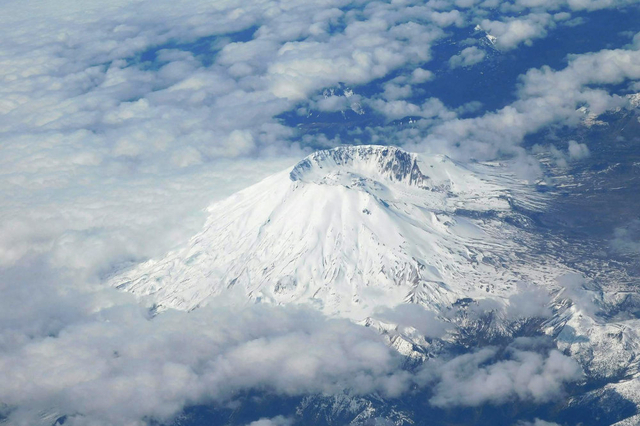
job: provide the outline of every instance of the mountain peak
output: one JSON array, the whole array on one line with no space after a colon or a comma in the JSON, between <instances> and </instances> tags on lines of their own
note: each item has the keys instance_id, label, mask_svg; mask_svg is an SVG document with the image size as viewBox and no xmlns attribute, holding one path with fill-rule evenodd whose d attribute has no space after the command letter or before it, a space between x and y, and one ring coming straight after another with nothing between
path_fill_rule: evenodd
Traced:
<instances>
[{"instance_id":1,"label":"mountain peak","mask_svg":"<svg viewBox=\"0 0 640 426\"><path fill-rule=\"evenodd\" d=\"M483 167L467 168L442 156L409 153L395 147L373 146L355 146L319 151L294 166L209 207L210 216L204 228L183 247L158 260L151 260L110 279L112 285L152 299L160 309L171 307L190 310L233 288L251 300L278 304L309 303L326 313L361 320L380 306L393 307L408 300L440 311L461 297L503 297L512 291L512 283L522 280L541 280L550 273L548 268L541 274L511 254L519 248L518 229L502 219L505 215L515 215L506 196L512 190L521 194L523 189Z\"/></svg>"},{"instance_id":2,"label":"mountain peak","mask_svg":"<svg viewBox=\"0 0 640 426\"><path fill-rule=\"evenodd\" d=\"M358 146L345 146L327 150L317 151L298 163L290 172L290 179L294 181L311 182L321 184L325 184L334 180L337 176L346 175L405 183L412 186L425 187L429 177L423 174L420 169L417 155L392 146L362 145Z\"/></svg>"}]
</instances>

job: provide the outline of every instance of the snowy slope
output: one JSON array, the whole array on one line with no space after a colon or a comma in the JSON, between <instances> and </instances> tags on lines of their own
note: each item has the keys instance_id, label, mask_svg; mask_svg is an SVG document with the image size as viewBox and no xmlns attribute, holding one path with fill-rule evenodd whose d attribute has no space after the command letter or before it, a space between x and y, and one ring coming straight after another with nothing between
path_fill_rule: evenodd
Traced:
<instances>
[{"instance_id":1,"label":"snowy slope","mask_svg":"<svg viewBox=\"0 0 640 426\"><path fill-rule=\"evenodd\" d=\"M394 147L358 146L316 152L295 166L209 207L210 216L203 230L189 241L187 245L159 260L152 260L112 278L110 284L152 300L161 309L169 307L190 310L205 302L208 298L235 289L252 300L273 303L310 303L328 314L363 319L379 306L392 307L406 301L418 303L437 311L462 298L502 297L510 294L519 279L550 284L559 273L555 265L538 262L533 266L527 260L527 249L517 242L520 230L504 221L504 217L518 215L511 209L515 200L529 209L540 208L542 202L514 179L498 175L491 166L483 165L465 167L445 157L411 154Z\"/></svg>"}]
</instances>

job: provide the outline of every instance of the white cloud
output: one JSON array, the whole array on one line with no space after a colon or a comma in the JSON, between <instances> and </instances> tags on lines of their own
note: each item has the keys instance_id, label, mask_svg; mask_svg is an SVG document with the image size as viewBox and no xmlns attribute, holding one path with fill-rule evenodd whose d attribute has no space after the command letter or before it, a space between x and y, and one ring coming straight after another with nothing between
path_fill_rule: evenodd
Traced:
<instances>
[{"instance_id":1,"label":"white cloud","mask_svg":"<svg viewBox=\"0 0 640 426\"><path fill-rule=\"evenodd\" d=\"M597 293L588 289L587 286L587 282L583 276L577 273L567 273L557 279L558 284L564 289L558 296L564 298L571 300L576 309L582 311L587 315L592 317L596 315L600 309L595 301L597 298Z\"/></svg>"},{"instance_id":2,"label":"white cloud","mask_svg":"<svg viewBox=\"0 0 640 426\"><path fill-rule=\"evenodd\" d=\"M423 307L415 304L402 304L392 309L381 309L375 312L373 316L375 318L391 324L395 324L402 329L410 328L414 329L422 336L433 338L439 338L445 335L449 327L432 312L427 310Z\"/></svg>"},{"instance_id":3,"label":"white cloud","mask_svg":"<svg viewBox=\"0 0 640 426\"><path fill-rule=\"evenodd\" d=\"M428 135L419 141L413 138L418 149L443 152L455 157L483 159L495 158L506 154L525 155L519 145L526 135L553 124L578 125L581 115L576 111L579 106L587 105L589 110L596 114L619 107L624 107L627 101L624 97L610 94L601 87L640 78L640 50L617 49L570 56L568 67L558 71L545 67L530 70L521 77L517 101L497 111L488 113L480 117L466 119L452 118L428 130ZM571 144L572 153L567 154L573 160L588 154L585 146Z\"/></svg>"},{"instance_id":4,"label":"white cloud","mask_svg":"<svg viewBox=\"0 0 640 426\"><path fill-rule=\"evenodd\" d=\"M397 100L385 101L380 99L371 101L368 105L385 116L389 120L399 119L410 116L427 118L452 119L456 114L448 109L438 98L428 98L421 106L404 100Z\"/></svg>"},{"instance_id":5,"label":"white cloud","mask_svg":"<svg viewBox=\"0 0 640 426\"><path fill-rule=\"evenodd\" d=\"M0 342L3 352L0 362L0 400L12 408L8 421L12 424L35 424L41 413L53 410L61 415L67 414L69 424L137 424L144 417L164 421L169 420L188 404L231 401L238 391L257 389L284 395L300 395L308 393L339 393L347 389L357 394L379 393L395 397L408 388L410 374L399 369L401 359L385 346L375 332L343 320L328 320L311 310L274 308L257 305L234 309L221 306L200 309L191 313L169 311L151 320L131 297L112 290L96 291L91 289L67 291L47 281L54 277L33 277L36 281L25 281L30 277L19 270L22 287L11 286L2 302ZM19 307L15 306L14 296L35 290L32 298ZM283 425L288 423L283 419L271 419L269 424Z\"/></svg>"},{"instance_id":6,"label":"white cloud","mask_svg":"<svg viewBox=\"0 0 640 426\"><path fill-rule=\"evenodd\" d=\"M573 10L589 10L591 11L609 8L615 8L622 7L635 4L635 0L567 0L567 5Z\"/></svg>"},{"instance_id":7,"label":"white cloud","mask_svg":"<svg viewBox=\"0 0 640 426\"><path fill-rule=\"evenodd\" d=\"M518 426L560 426L559 424L552 422L550 422L535 418L532 422L520 422L515 425Z\"/></svg>"},{"instance_id":8,"label":"white cloud","mask_svg":"<svg viewBox=\"0 0 640 426\"><path fill-rule=\"evenodd\" d=\"M575 361L556 350L552 350L547 354L513 348L508 350L509 359L491 362L497 353L495 349L487 348L473 353L459 356L445 363L426 369L427 373L436 377L437 383L434 388L434 395L430 400L431 404L438 407L467 406L479 406L487 403L499 405L513 400L531 401L535 403L549 402L563 394L564 384L579 380L582 376L581 368Z\"/></svg>"},{"instance_id":9,"label":"white cloud","mask_svg":"<svg viewBox=\"0 0 640 426\"><path fill-rule=\"evenodd\" d=\"M581 160L586 158L590 156L590 152L586 144L577 142L570 139L568 147L568 155L571 160Z\"/></svg>"},{"instance_id":10,"label":"white cloud","mask_svg":"<svg viewBox=\"0 0 640 426\"><path fill-rule=\"evenodd\" d=\"M414 84L419 84L432 80L434 77L432 72L431 71L420 68L415 68L417 69L414 69L411 75L411 79L410 81Z\"/></svg>"},{"instance_id":11,"label":"white cloud","mask_svg":"<svg viewBox=\"0 0 640 426\"><path fill-rule=\"evenodd\" d=\"M319 89L341 82L349 84L362 84L374 79L383 77L392 71L408 64L427 61L430 57L429 47L434 41L444 35L438 27L430 27L413 23L405 23L390 27L389 23L375 15L370 21L354 21L346 27L343 35L332 36L329 43L303 41L286 43L277 53L268 68L266 78L270 83L269 88L274 95L293 100L302 100Z\"/></svg>"},{"instance_id":12,"label":"white cloud","mask_svg":"<svg viewBox=\"0 0 640 426\"><path fill-rule=\"evenodd\" d=\"M168 311L153 318L128 294L74 281L71 276L37 263L24 263L2 271L0 276L4 296L0 301L0 398L9 408L9 424L35 425L41 414L51 412L67 416L66 422L71 425L143 424L142 418L168 422L187 405L212 404L218 407L233 401L236 394L253 389L285 396L299 396L311 393L364 395L374 393L395 399L416 386L433 388L432 405L443 407L456 405L475 406L485 403L499 404L514 399L539 403L561 395L564 384L580 378L580 369L574 361L534 339L519 339L507 349L507 359L496 359L497 350L490 348L444 361L429 361L416 376L402 369L403 359L385 344L373 330L343 320L329 319L307 307L278 307L240 303L235 293L192 312ZM429 337L442 336L446 328L431 313L416 305L406 305L379 313L380 317L412 328ZM289 418L258 419L253 425L283 426L291 423ZM19 279L20 286L10 284Z\"/></svg>"},{"instance_id":13,"label":"white cloud","mask_svg":"<svg viewBox=\"0 0 640 426\"><path fill-rule=\"evenodd\" d=\"M613 238L610 243L613 250L619 253L629 255L640 254L640 219L636 219L622 226L615 229L613 234Z\"/></svg>"},{"instance_id":14,"label":"white cloud","mask_svg":"<svg viewBox=\"0 0 640 426\"><path fill-rule=\"evenodd\" d=\"M557 166L563 168L568 167L570 162L579 161L589 157L590 153L589 149L586 144L577 142L573 140L569 140L567 148L567 151L565 152L553 145L546 147L541 146L536 144L532 149L534 153L542 153L548 151Z\"/></svg>"},{"instance_id":15,"label":"white cloud","mask_svg":"<svg viewBox=\"0 0 640 426\"><path fill-rule=\"evenodd\" d=\"M453 10L444 12L432 11L429 14L429 18L440 27L447 27L453 25L458 26L462 26L465 20L464 15L458 10Z\"/></svg>"},{"instance_id":16,"label":"white cloud","mask_svg":"<svg viewBox=\"0 0 640 426\"><path fill-rule=\"evenodd\" d=\"M525 318L546 318L550 317L552 313L550 307L551 298L547 291L542 288L531 285L520 284L517 292L513 295L509 297L506 311L507 317L512 319Z\"/></svg>"},{"instance_id":17,"label":"white cloud","mask_svg":"<svg viewBox=\"0 0 640 426\"><path fill-rule=\"evenodd\" d=\"M471 46L464 49L457 55L452 56L449 61L450 68L468 67L476 64L480 62L484 59L486 55L485 51L482 50L475 46Z\"/></svg>"},{"instance_id":18,"label":"white cloud","mask_svg":"<svg viewBox=\"0 0 640 426\"><path fill-rule=\"evenodd\" d=\"M545 37L547 34L547 28L554 25L554 22L551 15L544 13L533 13L521 18L510 18L503 21L494 21L486 19L481 22L481 27L491 35L497 38L496 42L496 46L502 49L509 50L515 48L522 43L529 44L533 39Z\"/></svg>"},{"instance_id":19,"label":"white cloud","mask_svg":"<svg viewBox=\"0 0 640 426\"><path fill-rule=\"evenodd\" d=\"M557 0L515 0L515 6L518 6L523 9L528 8L540 8L550 10L554 10L560 8L563 4Z\"/></svg>"},{"instance_id":20,"label":"white cloud","mask_svg":"<svg viewBox=\"0 0 640 426\"><path fill-rule=\"evenodd\" d=\"M349 108L349 99L344 96L340 96L332 95L330 96L324 97L316 102L315 106L319 111L332 112L342 111Z\"/></svg>"},{"instance_id":21,"label":"white cloud","mask_svg":"<svg viewBox=\"0 0 640 426\"><path fill-rule=\"evenodd\" d=\"M407 98L411 97L412 93L412 89L410 85L400 85L390 82L384 85L383 97L388 100L394 100Z\"/></svg>"},{"instance_id":22,"label":"white cloud","mask_svg":"<svg viewBox=\"0 0 640 426\"><path fill-rule=\"evenodd\" d=\"M605 9L620 8L634 4L634 0L517 0L512 3L505 3L501 5L502 10L507 11L520 12L529 9L540 11L555 11L563 9L574 11L593 11Z\"/></svg>"},{"instance_id":23,"label":"white cloud","mask_svg":"<svg viewBox=\"0 0 640 426\"><path fill-rule=\"evenodd\" d=\"M255 151L256 145L252 133L247 130L233 130L226 139L222 149L225 156L233 157L250 154Z\"/></svg>"},{"instance_id":24,"label":"white cloud","mask_svg":"<svg viewBox=\"0 0 640 426\"><path fill-rule=\"evenodd\" d=\"M289 426L293 423L292 419L281 416L279 416L272 418L264 418L250 423L246 426Z\"/></svg>"}]
</instances>

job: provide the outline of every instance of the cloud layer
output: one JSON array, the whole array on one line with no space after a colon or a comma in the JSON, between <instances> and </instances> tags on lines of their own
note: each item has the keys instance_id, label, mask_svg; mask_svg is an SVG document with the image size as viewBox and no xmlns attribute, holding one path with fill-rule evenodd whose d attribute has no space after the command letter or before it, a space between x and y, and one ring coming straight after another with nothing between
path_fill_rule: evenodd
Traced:
<instances>
[{"instance_id":1,"label":"cloud layer","mask_svg":"<svg viewBox=\"0 0 640 426\"><path fill-rule=\"evenodd\" d=\"M378 394L387 398L396 398L410 391L414 385L432 387L433 395L429 403L435 406L475 406L485 403L500 404L513 400L545 402L562 394L564 384L580 379L580 369L574 361L556 351L516 342L507 351L507 359L497 356L497 348L490 348L435 364L427 363L416 376L401 368L402 359L371 330L343 320L328 319L308 308L279 308L257 305L238 307L235 301L205 307L190 313L170 311L151 319L129 296L110 290L67 293L39 282L36 295L31 303L18 309L12 306L13 297L3 299L0 370L0 398L7 406L10 425L37 425L44 412L51 420L63 414L70 425L129 425L146 424L143 419L170 420L186 406L198 404L227 404L239 393L252 390L291 396L321 393L329 395L345 392L356 395ZM257 424L290 424L288 418L260 419ZM419 329L421 322L404 315L405 322Z\"/></svg>"},{"instance_id":2,"label":"cloud layer","mask_svg":"<svg viewBox=\"0 0 640 426\"><path fill-rule=\"evenodd\" d=\"M518 340L501 356L496 348L487 348L471 354L425 364L416 375L403 369L403 358L384 344L382 338L372 330L344 320L325 318L313 309L249 305L233 296L192 312L168 311L154 318L129 295L112 290L74 284L64 288L59 283L69 277L30 275L24 270L14 270L12 274L2 274L3 297L0 303L0 397L10 424L23 425L39 424L43 412L52 421L64 414L69 425L145 425L145 418L168 422L186 406L200 404L224 405L243 392L251 390L290 396L313 394L335 395L345 392L354 395L376 394L392 399L418 388L432 391L431 404L437 407L454 405L475 406L484 403L499 404L512 400L542 402L562 394L563 384L580 379L580 370L576 363L545 344ZM444 335L443 327L430 313L415 305L382 314L421 333ZM288 419L258 420L286 425ZM18 274L22 286L11 285Z\"/></svg>"},{"instance_id":3,"label":"cloud layer","mask_svg":"<svg viewBox=\"0 0 640 426\"><path fill-rule=\"evenodd\" d=\"M2 321L0 369L0 399L9 409L10 424L23 425L38 424L41 413L65 414L69 424L123 425L144 424L143 418L168 421L186 405L231 401L239 391L258 390L286 395L299 395L313 393L337 393L347 389L356 394L379 393L393 398L406 390L411 376L399 368L402 359L388 348L373 331L344 320L329 320L308 309L269 308L265 306L227 307L219 305L200 309L192 313L171 311L151 319L143 308L137 306L132 297L111 290L68 293L43 283L33 284L31 302L15 308L16 293L8 293L2 302Z\"/></svg>"}]
</instances>

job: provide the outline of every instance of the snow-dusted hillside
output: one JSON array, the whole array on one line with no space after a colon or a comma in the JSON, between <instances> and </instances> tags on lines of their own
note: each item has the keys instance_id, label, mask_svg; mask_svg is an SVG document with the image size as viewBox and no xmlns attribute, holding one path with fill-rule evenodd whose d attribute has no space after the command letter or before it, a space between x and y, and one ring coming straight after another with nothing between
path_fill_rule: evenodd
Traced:
<instances>
[{"instance_id":1,"label":"snow-dusted hillside","mask_svg":"<svg viewBox=\"0 0 640 426\"><path fill-rule=\"evenodd\" d=\"M170 253L163 259L149 261L109 280L114 286L152 299L160 309L168 307L190 310L206 302L207 298L234 289L254 300L272 303L311 303L326 313L362 320L378 306L392 307L406 301L419 303L437 311L461 298L501 297L513 293L517 281L552 282L559 272L554 265L528 262L527 248L517 242L520 230L503 219L517 216L512 207L515 202L530 209L540 208L542 201L514 179L498 175L492 166L482 165L465 167L444 156L418 156L393 147L360 146L338 148L315 153L294 166L210 207L210 216L203 230L192 238L184 248Z\"/></svg>"}]
</instances>

